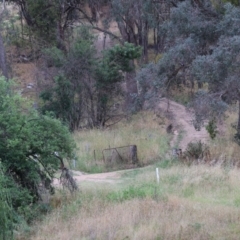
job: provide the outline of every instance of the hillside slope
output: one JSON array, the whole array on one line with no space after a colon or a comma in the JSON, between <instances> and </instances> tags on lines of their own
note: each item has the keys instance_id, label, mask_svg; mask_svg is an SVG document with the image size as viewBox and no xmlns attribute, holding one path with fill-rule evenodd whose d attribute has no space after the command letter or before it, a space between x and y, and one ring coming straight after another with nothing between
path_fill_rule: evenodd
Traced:
<instances>
[{"instance_id":1,"label":"hillside slope","mask_svg":"<svg viewBox=\"0 0 240 240\"><path fill-rule=\"evenodd\" d=\"M171 141L171 148L180 148L184 151L190 142L201 141L206 143L209 139L209 136L205 128L203 128L197 132L192 124L192 120L193 116L189 111L187 111L186 107L180 104L165 98L160 101L158 106L158 110L169 117L172 125L173 125L174 133L173 137ZM107 173L89 174L83 173L79 171L73 171L74 176L75 180L79 183L83 182L104 183L114 183L118 182L121 175L127 171L132 171L130 170L120 170L122 171L106 172ZM56 179L54 183L56 186L60 182Z\"/></svg>"},{"instance_id":2,"label":"hillside slope","mask_svg":"<svg viewBox=\"0 0 240 240\"><path fill-rule=\"evenodd\" d=\"M158 106L158 110L165 113L165 114L169 116L171 124L173 125L174 133L174 137L171 143L171 147L176 147L180 148L184 151L189 143L192 142L201 141L206 143L209 139L209 135L204 127L202 127L200 131L196 131L192 123L193 115L188 111L187 111L186 107L180 104L170 100L163 98L160 102Z\"/></svg>"}]
</instances>

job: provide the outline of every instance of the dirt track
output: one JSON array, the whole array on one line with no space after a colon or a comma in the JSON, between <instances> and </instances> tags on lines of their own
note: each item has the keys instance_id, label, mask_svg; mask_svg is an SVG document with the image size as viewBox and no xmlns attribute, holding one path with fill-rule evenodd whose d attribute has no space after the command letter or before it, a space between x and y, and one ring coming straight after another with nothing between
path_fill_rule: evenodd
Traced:
<instances>
[{"instance_id":1,"label":"dirt track","mask_svg":"<svg viewBox=\"0 0 240 240\"><path fill-rule=\"evenodd\" d=\"M209 138L209 136L205 128L203 126L200 131L196 131L192 123L193 116L192 115L189 111L187 111L186 107L173 101L162 98L158 106L159 110L164 112L165 113L171 117L170 122L172 123L174 130L174 135L173 139L171 143L171 147L176 147L180 148L184 151L187 147L188 143L201 140L201 141L206 143ZM179 143L178 139L180 139Z\"/></svg>"},{"instance_id":2,"label":"dirt track","mask_svg":"<svg viewBox=\"0 0 240 240\"><path fill-rule=\"evenodd\" d=\"M123 171L125 170L120 171L110 172L94 174L88 174L77 171L72 170L73 176L74 179L79 183L83 182L84 181L90 182L105 183L116 183L117 179L118 181L121 176L121 173L125 172ZM56 179L56 177L53 183L55 185L59 185L60 183L59 179Z\"/></svg>"},{"instance_id":3,"label":"dirt track","mask_svg":"<svg viewBox=\"0 0 240 240\"><path fill-rule=\"evenodd\" d=\"M188 143L194 141L200 140L206 142L209 138L208 134L205 128L202 128L201 131L196 131L192 124L192 116L190 112L188 112L184 106L173 101L169 100L169 108L168 105L168 100L164 98L160 102L158 106L159 110L166 113L167 109L168 109L167 115L172 117L170 120L173 125L175 130L174 132L174 136L171 143L171 148L176 147L180 148L184 151L186 148ZM73 171L74 179L79 183L83 182L108 183L116 183L120 178L122 174L127 171L132 171L130 170L120 170L122 171L109 172L105 173L93 174L87 174L77 171ZM58 185L60 180L56 179L54 182L54 184ZM178 140L180 137L180 141Z\"/></svg>"}]
</instances>

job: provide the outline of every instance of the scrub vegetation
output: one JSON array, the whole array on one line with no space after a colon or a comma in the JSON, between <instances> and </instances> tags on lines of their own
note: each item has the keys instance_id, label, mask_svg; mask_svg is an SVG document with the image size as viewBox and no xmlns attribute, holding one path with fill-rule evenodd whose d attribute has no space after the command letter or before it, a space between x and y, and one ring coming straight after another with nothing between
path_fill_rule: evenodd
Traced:
<instances>
[{"instance_id":1,"label":"scrub vegetation","mask_svg":"<svg viewBox=\"0 0 240 240\"><path fill-rule=\"evenodd\" d=\"M0 4L0 213L0 239L6 240L17 239L65 239L120 239L200 239L240 239L240 192L239 188L240 146L240 87L239 76L240 32L239 28L240 14L239 2L234 0L189 0L179 1L137 0L2 0ZM126 147L128 160L120 156L120 147ZM156 174L158 168L159 180Z\"/></svg>"}]
</instances>

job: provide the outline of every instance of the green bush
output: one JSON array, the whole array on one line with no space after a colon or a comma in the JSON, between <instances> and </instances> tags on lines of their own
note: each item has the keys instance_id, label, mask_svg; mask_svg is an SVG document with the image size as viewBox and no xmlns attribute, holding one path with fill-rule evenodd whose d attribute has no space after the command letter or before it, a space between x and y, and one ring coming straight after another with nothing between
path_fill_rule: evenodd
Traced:
<instances>
[{"instance_id":1,"label":"green bush","mask_svg":"<svg viewBox=\"0 0 240 240\"><path fill-rule=\"evenodd\" d=\"M55 47L44 50L46 60L48 66L53 66L58 68L58 74L53 77L53 84L44 89L40 96L43 101L41 110L44 114L49 111L54 113L56 117L68 125L70 130L74 131L78 129L83 125L90 128L97 127L104 127L107 121L109 121L115 116L112 114L113 104L115 100L119 101L122 96L121 88L119 84L123 79L123 72L129 72L133 70L134 66L131 61L140 56L140 48L126 42L123 46L117 45L103 52L103 55L100 59L93 43L93 38L85 27L80 33L81 34L71 45L67 54Z\"/></svg>"},{"instance_id":2,"label":"green bush","mask_svg":"<svg viewBox=\"0 0 240 240\"><path fill-rule=\"evenodd\" d=\"M22 220L28 223L32 221L39 213L37 205L41 197L41 187L50 193L54 190L51 183L55 173L60 167L62 163L62 159L71 159L73 156L73 152L75 145L67 128L60 121L48 116L42 116L37 113L21 95L17 94L14 90L12 82L6 82L5 79L0 77L0 162L2 166L0 181L0 208L4 210L0 217L2 222L1 226L6 226L2 229L9 229L13 226L11 224Z\"/></svg>"},{"instance_id":3,"label":"green bush","mask_svg":"<svg viewBox=\"0 0 240 240\"><path fill-rule=\"evenodd\" d=\"M9 189L7 187L8 183L7 182L8 180L4 174L4 172L1 161L0 162L0 214L0 239L6 240L4 239L12 239L13 237L13 225L14 227L13 217L14 213L11 200L10 193Z\"/></svg>"},{"instance_id":4,"label":"green bush","mask_svg":"<svg viewBox=\"0 0 240 240\"><path fill-rule=\"evenodd\" d=\"M213 119L212 121L211 119L206 127L206 129L209 134L212 140L213 139L216 137L216 136L218 132L217 129L216 121Z\"/></svg>"},{"instance_id":5,"label":"green bush","mask_svg":"<svg viewBox=\"0 0 240 240\"><path fill-rule=\"evenodd\" d=\"M187 156L192 159L202 159L204 157L204 153L208 151L208 149L209 149L207 145L201 142L201 139L200 141L194 142L190 142L188 145L186 150L185 151L186 156Z\"/></svg>"}]
</instances>

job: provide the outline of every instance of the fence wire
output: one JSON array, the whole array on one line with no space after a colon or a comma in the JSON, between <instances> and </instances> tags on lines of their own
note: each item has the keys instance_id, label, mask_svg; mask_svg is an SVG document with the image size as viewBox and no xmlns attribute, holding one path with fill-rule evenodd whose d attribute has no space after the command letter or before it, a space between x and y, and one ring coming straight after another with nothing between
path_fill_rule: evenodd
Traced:
<instances>
[{"instance_id":1,"label":"fence wire","mask_svg":"<svg viewBox=\"0 0 240 240\"><path fill-rule=\"evenodd\" d=\"M127 145L129 146L125 146L113 148L104 149L102 152L103 156L103 158L106 164L135 164L138 162L137 153L137 146L135 145Z\"/></svg>"}]
</instances>

